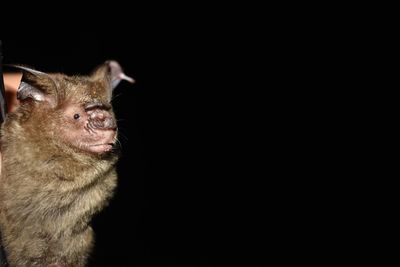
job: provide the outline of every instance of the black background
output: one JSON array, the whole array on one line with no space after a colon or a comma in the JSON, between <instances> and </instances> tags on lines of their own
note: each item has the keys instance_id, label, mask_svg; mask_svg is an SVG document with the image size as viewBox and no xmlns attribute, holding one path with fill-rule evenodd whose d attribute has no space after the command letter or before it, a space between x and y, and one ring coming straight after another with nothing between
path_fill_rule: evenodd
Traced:
<instances>
[{"instance_id":1,"label":"black background","mask_svg":"<svg viewBox=\"0 0 400 267\"><path fill-rule=\"evenodd\" d=\"M331 241L324 233L336 227L324 227L331 219L319 218L320 212L326 210L323 199L332 183L326 184L326 174L337 167L324 168L330 159L324 153L333 151L327 144L337 139L324 136L332 129L319 126L325 119L324 109L315 105L327 105L333 91L325 89L336 77L325 79L320 73L326 70L319 62L327 59L324 51L319 53L321 39L316 42L303 33L311 28L300 23L301 19L288 20L286 6L281 13L272 8L255 8L258 12L251 13L240 4L195 4L149 3L149 7L127 6L123 3L98 3L95 9L81 10L81 6L53 2L52 11L42 15L30 12L30 16L16 12L0 25L0 37L3 42L5 62L30 65L42 71L86 74L105 60L114 59L120 62L126 73L136 79L136 84L121 83L116 90L113 105L118 117L122 155L118 165L119 183L117 191L109 206L93 219L93 225L96 235L96 243L90 266L258 266L265 262L280 263L319 260L319 251L331 251L337 256L325 243ZM3 34L4 28L13 29L13 34ZM67 15L60 16L60 10L65 10Z\"/></svg>"},{"instance_id":2,"label":"black background","mask_svg":"<svg viewBox=\"0 0 400 267\"><path fill-rule=\"evenodd\" d=\"M257 94L267 90L252 81L257 77L265 77L265 63L254 51L258 42L252 42L251 33L255 28L246 24L246 10L239 5L211 5L159 4L151 3L147 6L117 7L115 3L98 4L95 9L82 10L76 6L55 3L51 7L53 11L41 15L24 10L14 13L3 12L0 37L3 42L4 63L25 64L46 72L62 72L68 74L87 74L96 66L109 59L118 60L126 73L137 81L132 85L123 81L115 90L113 104L118 120L122 155L118 165L119 181L117 190L109 206L93 219L93 227L96 234L95 248L89 266L224 266L228 265L255 266L264 260L259 257L266 252L262 218L272 212L271 207L280 201L269 201L270 206L264 207L264 188L259 181L271 183L272 179L254 171L254 166L265 163L265 151L259 148L264 144L254 140L280 111L274 111L265 119L256 120L251 118L261 117L265 99ZM267 107L274 102L274 98L267 98ZM256 68L246 59L255 59ZM269 186L267 194L273 193L274 188ZM260 38L264 36L263 32L255 31ZM269 235L276 231L271 228Z\"/></svg>"},{"instance_id":3,"label":"black background","mask_svg":"<svg viewBox=\"0 0 400 267\"><path fill-rule=\"evenodd\" d=\"M119 182L117 191L109 206L94 218L93 227L96 234L96 245L90 261L90 266L213 266L220 246L219 227L223 227L218 221L222 206L216 203L217 193L222 184L217 181L222 172L213 168L221 163L219 154L223 148L214 146L221 137L217 130L223 122L219 120L221 115L215 114L215 106L219 99L213 81L215 66L204 67L210 64L207 53L210 40L204 41L201 36L174 30L175 25L163 25L145 29L132 27L128 32L95 30L74 34L70 38L47 36L28 37L24 35L7 38L2 37L4 58L4 63L16 63L28 65L45 72L62 72L68 74L87 74L97 65L108 59L115 59L121 64L127 74L135 78L137 82L133 85L123 81L115 90L113 104L118 119L122 156L118 164Z\"/></svg>"}]
</instances>

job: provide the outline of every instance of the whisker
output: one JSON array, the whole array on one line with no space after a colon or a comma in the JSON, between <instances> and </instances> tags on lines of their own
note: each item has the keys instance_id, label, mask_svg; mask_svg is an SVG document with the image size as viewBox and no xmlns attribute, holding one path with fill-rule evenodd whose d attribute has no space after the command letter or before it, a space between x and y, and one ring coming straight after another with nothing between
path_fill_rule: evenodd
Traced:
<instances>
[{"instance_id":1,"label":"whisker","mask_svg":"<svg viewBox=\"0 0 400 267\"><path fill-rule=\"evenodd\" d=\"M125 138L126 141L129 141L128 137L120 131L117 133L120 134L121 137Z\"/></svg>"},{"instance_id":2,"label":"whisker","mask_svg":"<svg viewBox=\"0 0 400 267\"><path fill-rule=\"evenodd\" d=\"M118 138L117 137L116 141L119 147L122 148L122 145Z\"/></svg>"},{"instance_id":3,"label":"whisker","mask_svg":"<svg viewBox=\"0 0 400 267\"><path fill-rule=\"evenodd\" d=\"M122 95L122 93L118 93L120 94L113 95L111 101L112 101L118 97Z\"/></svg>"}]
</instances>

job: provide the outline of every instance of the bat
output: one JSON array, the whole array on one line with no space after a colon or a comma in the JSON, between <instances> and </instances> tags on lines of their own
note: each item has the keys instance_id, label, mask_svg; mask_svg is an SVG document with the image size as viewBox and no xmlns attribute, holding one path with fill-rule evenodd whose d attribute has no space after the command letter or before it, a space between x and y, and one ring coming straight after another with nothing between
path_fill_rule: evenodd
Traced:
<instances>
[{"instance_id":1,"label":"bat","mask_svg":"<svg viewBox=\"0 0 400 267\"><path fill-rule=\"evenodd\" d=\"M93 231L90 225L91 218L105 207L112 196L117 183L117 177L115 166L118 159L118 150L116 144L118 131L115 117L111 103L113 89L123 80L133 83L133 79L125 75L117 61L107 61L95 69L89 76L68 76L64 74L49 74L24 66L16 66L22 73L22 80L17 92L17 97L20 102L19 108L7 115L1 129L2 172L0 178L0 226L4 250L10 267L76 267L85 266L86 262L94 243Z\"/></svg>"},{"instance_id":2,"label":"bat","mask_svg":"<svg viewBox=\"0 0 400 267\"><path fill-rule=\"evenodd\" d=\"M0 127L5 118L7 107L6 108L6 103L5 90L3 81L2 60L3 59L2 52L2 42L0 39ZM8 267L8 264L5 257L5 253L2 245L1 236L1 228L0 231L0 267ZM0 166L0 174L1 172L1 164ZM0 160L0 165L1 163L1 158Z\"/></svg>"}]
</instances>

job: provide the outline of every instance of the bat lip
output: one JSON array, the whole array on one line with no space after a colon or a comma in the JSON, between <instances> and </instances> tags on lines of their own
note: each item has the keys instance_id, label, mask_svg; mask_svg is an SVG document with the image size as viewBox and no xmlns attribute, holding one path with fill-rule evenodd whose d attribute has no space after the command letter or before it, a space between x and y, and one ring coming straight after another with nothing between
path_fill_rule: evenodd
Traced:
<instances>
[{"instance_id":1,"label":"bat lip","mask_svg":"<svg viewBox=\"0 0 400 267\"><path fill-rule=\"evenodd\" d=\"M90 145L88 148L89 151L97 153L102 153L111 151L114 148L115 144L113 143L100 143L98 144Z\"/></svg>"},{"instance_id":2,"label":"bat lip","mask_svg":"<svg viewBox=\"0 0 400 267\"><path fill-rule=\"evenodd\" d=\"M113 146L115 144L113 143L98 143L100 144L89 145L92 146L96 146L109 145Z\"/></svg>"}]
</instances>

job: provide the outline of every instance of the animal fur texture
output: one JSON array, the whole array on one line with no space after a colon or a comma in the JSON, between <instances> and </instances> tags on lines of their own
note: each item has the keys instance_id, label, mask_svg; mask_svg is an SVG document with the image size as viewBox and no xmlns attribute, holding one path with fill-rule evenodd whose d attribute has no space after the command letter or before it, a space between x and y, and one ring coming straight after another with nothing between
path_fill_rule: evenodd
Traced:
<instances>
[{"instance_id":1,"label":"animal fur texture","mask_svg":"<svg viewBox=\"0 0 400 267\"><path fill-rule=\"evenodd\" d=\"M67 76L63 74L48 74L24 67L19 67L23 73L22 81L17 93L21 105L12 113L8 114L1 131L2 172L0 178L0 226L3 244L10 267L76 267L85 266L89 254L94 244L93 233L90 223L92 216L100 211L109 201L116 186L117 178L115 167L118 157L115 147L117 135L116 120L110 104L113 90L121 80L134 81L123 73L118 63L114 61L108 61L98 67L90 76Z\"/></svg>"}]
</instances>

